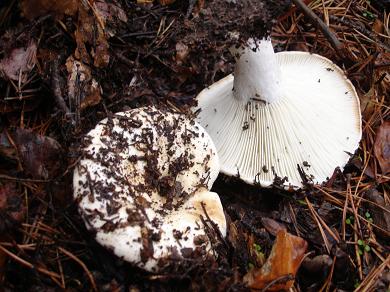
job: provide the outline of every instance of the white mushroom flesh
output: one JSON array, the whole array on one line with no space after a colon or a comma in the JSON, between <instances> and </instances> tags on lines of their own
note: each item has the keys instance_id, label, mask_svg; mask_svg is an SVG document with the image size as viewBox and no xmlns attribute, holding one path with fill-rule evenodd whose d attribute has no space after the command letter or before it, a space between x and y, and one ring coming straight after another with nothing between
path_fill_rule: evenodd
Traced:
<instances>
[{"instance_id":1,"label":"white mushroom flesh","mask_svg":"<svg viewBox=\"0 0 390 292\"><path fill-rule=\"evenodd\" d=\"M96 240L102 245L112 250L114 254L149 271L159 271L172 262L193 256L209 256L212 248L204 227L204 220L211 219L216 225L223 237L226 233L226 223L221 203L217 194L209 191L219 172L219 162L215 147L209 136L199 124L181 115L150 107L145 107L115 114L112 118L102 120L97 126L86 135L82 158L74 172L74 196L79 204L79 211L88 228L96 234Z\"/></svg>"}]
</instances>

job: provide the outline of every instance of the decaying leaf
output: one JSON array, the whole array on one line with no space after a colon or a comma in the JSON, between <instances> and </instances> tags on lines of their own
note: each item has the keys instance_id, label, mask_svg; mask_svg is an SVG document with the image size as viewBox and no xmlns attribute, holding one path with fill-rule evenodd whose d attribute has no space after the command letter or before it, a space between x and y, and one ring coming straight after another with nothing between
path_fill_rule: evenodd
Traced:
<instances>
[{"instance_id":1,"label":"decaying leaf","mask_svg":"<svg viewBox=\"0 0 390 292\"><path fill-rule=\"evenodd\" d=\"M369 208L370 214L374 224L381 228L374 228L376 234L381 237L388 238L390 233L390 206L385 200L382 194L377 191L374 187L373 189L367 191L365 195L369 202L367 205L368 210Z\"/></svg>"},{"instance_id":2,"label":"decaying leaf","mask_svg":"<svg viewBox=\"0 0 390 292\"><path fill-rule=\"evenodd\" d=\"M301 263L307 248L307 242L301 238L290 234L285 230L280 230L278 233L270 255L263 266L259 269L252 269L244 278L244 280L250 289L262 289L267 288L267 291L272 291L287 290L293 286L295 275Z\"/></svg>"},{"instance_id":3,"label":"decaying leaf","mask_svg":"<svg viewBox=\"0 0 390 292\"><path fill-rule=\"evenodd\" d=\"M390 91L390 73L388 69L388 65L390 62L390 52L381 52L383 53L379 53L376 59L374 64L376 68L375 69L374 74L375 72L375 82L379 82L380 86L385 93Z\"/></svg>"},{"instance_id":4,"label":"decaying leaf","mask_svg":"<svg viewBox=\"0 0 390 292\"><path fill-rule=\"evenodd\" d=\"M0 182L0 241L5 241L7 237L6 233L15 229L15 225L23 221L25 217L27 209L26 206L26 202L24 198L24 193L19 190L17 184L14 182L7 181L9 182ZM4 267L6 265L8 256L4 252L0 251L0 287L2 283L3 275L5 271Z\"/></svg>"},{"instance_id":5,"label":"decaying leaf","mask_svg":"<svg viewBox=\"0 0 390 292\"><path fill-rule=\"evenodd\" d=\"M382 171L382 174L386 174L390 172L390 121L386 121L381 125L377 131L374 147L374 152Z\"/></svg>"},{"instance_id":6,"label":"decaying leaf","mask_svg":"<svg viewBox=\"0 0 390 292\"><path fill-rule=\"evenodd\" d=\"M18 188L17 184L13 182L0 182L0 234L4 232L5 229L9 229L13 223L18 223L23 221L27 210L23 193Z\"/></svg>"},{"instance_id":7,"label":"decaying leaf","mask_svg":"<svg viewBox=\"0 0 390 292\"><path fill-rule=\"evenodd\" d=\"M181 42L178 42L176 45L176 58L175 56L176 62L179 66L180 65L184 62L187 57L189 53L189 47Z\"/></svg>"},{"instance_id":8,"label":"decaying leaf","mask_svg":"<svg viewBox=\"0 0 390 292\"><path fill-rule=\"evenodd\" d=\"M17 48L13 49L11 53L6 57L0 61L0 74L1 72L7 77L12 80L18 81L20 79L23 84L27 80L28 74L33 68L36 63L36 59L37 47L35 42L31 41L27 47L28 48Z\"/></svg>"},{"instance_id":9,"label":"decaying leaf","mask_svg":"<svg viewBox=\"0 0 390 292\"><path fill-rule=\"evenodd\" d=\"M109 46L105 35L104 28L104 23L100 15L96 15L96 8L93 12L89 7L85 7L84 5L80 5L79 10L79 16L77 28L75 32L75 37L77 45L75 53L75 57L79 60L86 64L91 64L90 55L92 56L93 60L93 64L97 67L104 67L108 65L110 59L108 50ZM91 45L91 50L86 49ZM93 13L95 10L95 14Z\"/></svg>"},{"instance_id":10,"label":"decaying leaf","mask_svg":"<svg viewBox=\"0 0 390 292\"><path fill-rule=\"evenodd\" d=\"M153 0L137 0L137 4L145 5L146 4L151 4L155 1Z\"/></svg>"},{"instance_id":11,"label":"decaying leaf","mask_svg":"<svg viewBox=\"0 0 390 292\"><path fill-rule=\"evenodd\" d=\"M114 22L118 19L123 22L127 22L128 20L127 16L123 9L121 8L120 4L115 1L112 3L108 3L104 1L96 1L95 3L97 11L98 11L105 23L110 22Z\"/></svg>"},{"instance_id":12,"label":"decaying leaf","mask_svg":"<svg viewBox=\"0 0 390 292\"><path fill-rule=\"evenodd\" d=\"M25 173L35 179L49 179L59 175L63 162L63 153L61 145L55 140L53 138L42 136L25 129L18 128L13 133L9 133L9 135L1 135L5 140L5 136L8 140L8 144L3 141L2 146L4 149L7 144L10 148L16 147L17 158ZM14 155L11 149L7 150L13 155L7 158L14 158ZM7 151L0 151L4 155Z\"/></svg>"},{"instance_id":13,"label":"decaying leaf","mask_svg":"<svg viewBox=\"0 0 390 292\"><path fill-rule=\"evenodd\" d=\"M168 5L172 4L177 0L159 0L159 3L162 5Z\"/></svg>"},{"instance_id":14,"label":"decaying leaf","mask_svg":"<svg viewBox=\"0 0 390 292\"><path fill-rule=\"evenodd\" d=\"M68 94L71 104L75 105L75 107L82 109L99 103L101 99L101 88L97 81L93 79L91 73L91 69L87 66L71 57L69 57L66 62L67 71L69 72L68 79Z\"/></svg>"},{"instance_id":15,"label":"decaying leaf","mask_svg":"<svg viewBox=\"0 0 390 292\"><path fill-rule=\"evenodd\" d=\"M268 232L274 236L276 236L280 230L286 230L286 228L283 224L278 222L273 219L265 217L262 217L261 220L265 228Z\"/></svg>"},{"instance_id":16,"label":"decaying leaf","mask_svg":"<svg viewBox=\"0 0 390 292\"><path fill-rule=\"evenodd\" d=\"M322 254L324 255L319 255L312 258L307 257L303 260L302 265L303 272L304 272L310 275L310 278L314 278L314 280L324 280L328 275L330 269L333 263L333 262L332 258L328 255L326 254Z\"/></svg>"},{"instance_id":17,"label":"decaying leaf","mask_svg":"<svg viewBox=\"0 0 390 292\"><path fill-rule=\"evenodd\" d=\"M62 17L64 14L69 15L74 15L77 11L80 0L63 0L59 1L51 0L23 0L20 5L23 15L30 20L35 18L41 16L51 13L57 16Z\"/></svg>"}]
</instances>

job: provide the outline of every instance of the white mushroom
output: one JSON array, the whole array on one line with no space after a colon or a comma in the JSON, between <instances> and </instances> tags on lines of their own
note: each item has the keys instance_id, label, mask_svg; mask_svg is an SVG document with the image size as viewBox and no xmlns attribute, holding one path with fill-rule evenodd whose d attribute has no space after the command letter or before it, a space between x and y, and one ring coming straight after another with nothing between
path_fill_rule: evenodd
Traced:
<instances>
[{"instance_id":1,"label":"white mushroom","mask_svg":"<svg viewBox=\"0 0 390 292\"><path fill-rule=\"evenodd\" d=\"M172 262L188 257L209 256L212 247L203 224L210 218L217 225L223 237L226 233L226 223L221 203L217 194L209 191L219 172L219 162L215 147L209 136L199 124L181 115L150 107L145 107L115 114L113 117L101 121L96 127L87 134L83 151L83 157L74 171L74 196L79 204L79 211L86 224L87 228L95 232L97 241L118 256L148 271L159 271Z\"/></svg>"},{"instance_id":2,"label":"white mushroom","mask_svg":"<svg viewBox=\"0 0 390 292\"><path fill-rule=\"evenodd\" d=\"M353 86L341 69L325 57L304 52L288 52L274 53L270 39L258 41L249 40L247 47L236 49L235 53L237 58L234 75L230 75L203 90L198 96L198 120L205 128L215 143L221 163L221 171L229 176L238 175L241 179L250 184L258 183L263 186L271 186L276 175L281 178L286 177L285 186L301 186L302 179L297 166L302 168L305 174L315 183L321 183L331 176L336 167L343 167L357 148L361 137L361 116L358 96Z\"/></svg>"}]
</instances>

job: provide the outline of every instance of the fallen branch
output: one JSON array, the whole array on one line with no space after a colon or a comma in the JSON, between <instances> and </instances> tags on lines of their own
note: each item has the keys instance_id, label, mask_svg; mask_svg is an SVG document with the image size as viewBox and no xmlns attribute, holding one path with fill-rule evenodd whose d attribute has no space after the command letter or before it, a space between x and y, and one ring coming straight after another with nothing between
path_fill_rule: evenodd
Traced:
<instances>
[{"instance_id":1,"label":"fallen branch","mask_svg":"<svg viewBox=\"0 0 390 292\"><path fill-rule=\"evenodd\" d=\"M314 25L318 27L331 44L332 46L340 57L344 58L346 54L345 55L344 45L339 41L337 37L334 33L330 31L329 27L301 0L292 0L292 1L304 14L304 15L308 17Z\"/></svg>"},{"instance_id":2,"label":"fallen branch","mask_svg":"<svg viewBox=\"0 0 390 292\"><path fill-rule=\"evenodd\" d=\"M59 66L58 61L59 60L54 60L52 67L52 88L55 99L56 102L60 109L64 112L66 116L71 116L71 113L65 102L63 98L61 89L60 84L58 66Z\"/></svg>"}]
</instances>

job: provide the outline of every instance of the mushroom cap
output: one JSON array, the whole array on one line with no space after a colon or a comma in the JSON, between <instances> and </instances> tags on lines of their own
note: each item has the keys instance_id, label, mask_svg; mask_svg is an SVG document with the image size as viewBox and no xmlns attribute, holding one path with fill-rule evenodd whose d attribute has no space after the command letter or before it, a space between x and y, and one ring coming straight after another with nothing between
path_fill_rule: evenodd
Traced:
<instances>
[{"instance_id":1,"label":"mushroom cap","mask_svg":"<svg viewBox=\"0 0 390 292\"><path fill-rule=\"evenodd\" d=\"M210 219L216 223L222 235L226 236L226 223L221 203L217 194L209 191L219 172L219 162L215 147L209 136L199 124L181 115L150 107L145 107L124 112L116 113L113 117L102 120L96 127L87 134L84 140L83 155L74 172L74 198L78 201L79 211L87 227L96 234L96 240L121 258L149 271L159 271L172 261L195 255L209 256L211 248L201 217L207 218L205 211Z\"/></svg>"},{"instance_id":2,"label":"mushroom cap","mask_svg":"<svg viewBox=\"0 0 390 292\"><path fill-rule=\"evenodd\" d=\"M247 183L260 185L266 187L273 183L276 175L281 178L288 177L283 186L301 187L303 181L298 170L298 164L315 184L321 183L331 176L336 167L343 167L358 147L361 136L361 117L359 99L354 87L340 68L325 57L305 52L281 52L275 54L277 63L280 68L280 85L283 90L279 99L271 103L265 103L254 98L248 102L233 97L233 75L228 76L205 89L198 96L197 119L210 135L216 145L221 164L221 172L231 176L238 176Z\"/></svg>"}]
</instances>

